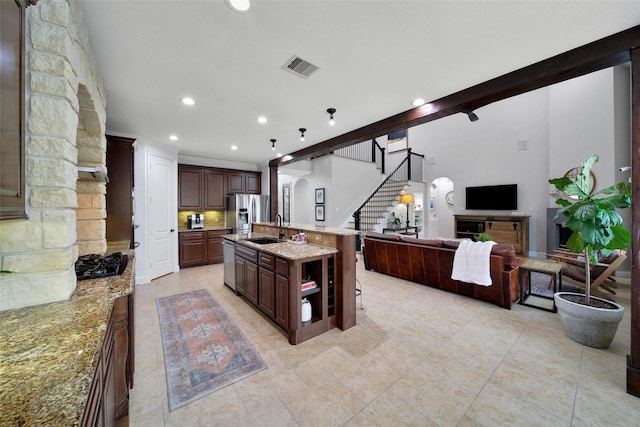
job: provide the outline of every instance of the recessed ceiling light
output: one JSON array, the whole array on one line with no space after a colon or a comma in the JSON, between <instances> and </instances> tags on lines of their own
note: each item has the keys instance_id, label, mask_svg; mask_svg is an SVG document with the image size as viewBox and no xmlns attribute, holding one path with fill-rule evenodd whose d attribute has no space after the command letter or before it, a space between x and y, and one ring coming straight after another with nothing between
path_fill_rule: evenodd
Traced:
<instances>
[{"instance_id":1,"label":"recessed ceiling light","mask_svg":"<svg viewBox=\"0 0 640 427\"><path fill-rule=\"evenodd\" d=\"M284 155L281 153L277 153L276 155L277 157L281 157Z\"/></svg>"},{"instance_id":2,"label":"recessed ceiling light","mask_svg":"<svg viewBox=\"0 0 640 427\"><path fill-rule=\"evenodd\" d=\"M232 149L230 150L238 150L238 146L234 145L233 144L230 148Z\"/></svg>"},{"instance_id":3,"label":"recessed ceiling light","mask_svg":"<svg viewBox=\"0 0 640 427\"><path fill-rule=\"evenodd\" d=\"M238 11L241 12L245 12L250 9L251 3L250 5L250 0L227 0L227 2L233 9Z\"/></svg>"},{"instance_id":4,"label":"recessed ceiling light","mask_svg":"<svg viewBox=\"0 0 640 427\"><path fill-rule=\"evenodd\" d=\"M267 118L263 116L261 116L257 118L257 121L262 124L267 123Z\"/></svg>"},{"instance_id":5,"label":"recessed ceiling light","mask_svg":"<svg viewBox=\"0 0 640 427\"><path fill-rule=\"evenodd\" d=\"M182 102L187 105L194 105L195 103L194 99L189 97L186 97L182 99Z\"/></svg>"},{"instance_id":6,"label":"recessed ceiling light","mask_svg":"<svg viewBox=\"0 0 640 427\"><path fill-rule=\"evenodd\" d=\"M412 103L413 106L417 107L422 105L425 104L425 100L421 98L416 98Z\"/></svg>"},{"instance_id":7,"label":"recessed ceiling light","mask_svg":"<svg viewBox=\"0 0 640 427\"><path fill-rule=\"evenodd\" d=\"M175 135L171 135L170 134L169 139L173 141L177 141L178 139L179 138Z\"/></svg>"}]
</instances>

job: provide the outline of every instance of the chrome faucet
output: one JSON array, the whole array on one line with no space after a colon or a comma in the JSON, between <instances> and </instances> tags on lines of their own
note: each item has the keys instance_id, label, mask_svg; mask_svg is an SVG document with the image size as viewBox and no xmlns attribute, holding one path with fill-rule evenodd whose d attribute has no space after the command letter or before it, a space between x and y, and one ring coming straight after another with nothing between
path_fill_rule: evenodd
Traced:
<instances>
[{"instance_id":1,"label":"chrome faucet","mask_svg":"<svg viewBox=\"0 0 640 427\"><path fill-rule=\"evenodd\" d=\"M282 218L280 214L277 214L275 220L275 224L273 225L277 225L279 228L278 238L280 239L284 239L285 234L283 229L282 226Z\"/></svg>"}]
</instances>

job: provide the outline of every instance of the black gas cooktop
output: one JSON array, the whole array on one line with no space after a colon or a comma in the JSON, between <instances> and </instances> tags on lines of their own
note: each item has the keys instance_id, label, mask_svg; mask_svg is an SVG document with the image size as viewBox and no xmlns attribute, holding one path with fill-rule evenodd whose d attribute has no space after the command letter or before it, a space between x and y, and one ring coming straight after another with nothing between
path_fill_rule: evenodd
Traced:
<instances>
[{"instance_id":1,"label":"black gas cooktop","mask_svg":"<svg viewBox=\"0 0 640 427\"><path fill-rule=\"evenodd\" d=\"M109 254L105 255L92 254L80 256L75 265L77 280L85 280L119 275L123 273L128 263L128 256L118 252Z\"/></svg>"}]
</instances>

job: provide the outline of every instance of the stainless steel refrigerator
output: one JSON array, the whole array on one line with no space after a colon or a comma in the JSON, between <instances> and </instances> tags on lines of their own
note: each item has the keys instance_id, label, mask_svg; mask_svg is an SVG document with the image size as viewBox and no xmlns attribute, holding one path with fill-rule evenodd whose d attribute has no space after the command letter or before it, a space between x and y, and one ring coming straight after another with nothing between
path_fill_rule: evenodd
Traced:
<instances>
[{"instance_id":1,"label":"stainless steel refrigerator","mask_svg":"<svg viewBox=\"0 0 640 427\"><path fill-rule=\"evenodd\" d=\"M266 222L270 221L269 214L269 196L263 195L243 194L227 195L226 227L232 227L232 233L245 233L251 231L251 224L257 222Z\"/></svg>"}]
</instances>

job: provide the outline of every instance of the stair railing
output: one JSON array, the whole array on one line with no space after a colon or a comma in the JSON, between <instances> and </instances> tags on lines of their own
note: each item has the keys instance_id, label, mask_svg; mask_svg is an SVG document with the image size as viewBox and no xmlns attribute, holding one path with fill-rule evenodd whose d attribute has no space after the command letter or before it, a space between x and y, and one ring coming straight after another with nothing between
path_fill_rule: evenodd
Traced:
<instances>
[{"instance_id":1,"label":"stair railing","mask_svg":"<svg viewBox=\"0 0 640 427\"><path fill-rule=\"evenodd\" d=\"M338 149L333 151L333 154L339 156L351 159L375 163L378 169L384 174L385 172L385 148L381 147L375 139L369 141L365 141Z\"/></svg>"},{"instance_id":2,"label":"stair railing","mask_svg":"<svg viewBox=\"0 0 640 427\"><path fill-rule=\"evenodd\" d=\"M366 214L369 203L386 184L392 181L405 181L414 180L418 181L422 180L422 161L424 155L412 153L411 147L407 149L407 155L396 168L394 171L390 173L365 201L353 214L355 231L362 232L361 219L363 212ZM356 243L357 250L361 250L361 233L358 233ZM412 161L413 156L420 158Z\"/></svg>"}]
</instances>

